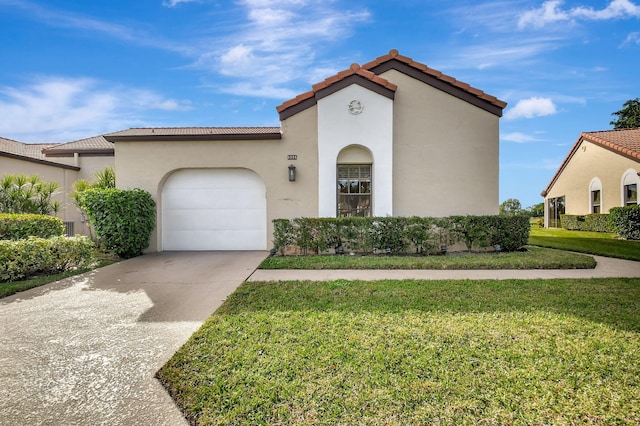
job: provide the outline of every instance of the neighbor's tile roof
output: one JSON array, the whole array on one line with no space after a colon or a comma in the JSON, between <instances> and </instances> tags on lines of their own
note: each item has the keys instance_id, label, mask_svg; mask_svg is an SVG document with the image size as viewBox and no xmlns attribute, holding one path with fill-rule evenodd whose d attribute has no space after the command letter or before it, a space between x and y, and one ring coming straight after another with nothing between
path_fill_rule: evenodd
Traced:
<instances>
[{"instance_id":1,"label":"neighbor's tile roof","mask_svg":"<svg viewBox=\"0 0 640 426\"><path fill-rule=\"evenodd\" d=\"M169 127L165 128L132 128L104 135L105 139L110 142L129 141L151 141L160 138L164 139L169 138L176 140L196 140L215 139L219 140L230 139L272 139L281 137L281 131L280 127L178 127Z\"/></svg>"},{"instance_id":2,"label":"neighbor's tile roof","mask_svg":"<svg viewBox=\"0 0 640 426\"><path fill-rule=\"evenodd\" d=\"M102 135L96 136L56 145L43 149L43 153L49 155L76 153L104 153L106 154L113 153L114 149L113 143L107 141Z\"/></svg>"},{"instance_id":3,"label":"neighbor's tile roof","mask_svg":"<svg viewBox=\"0 0 640 426\"><path fill-rule=\"evenodd\" d=\"M312 90L299 95L292 99L285 102L276 108L279 113L310 99L314 98L317 92L328 87L353 75L357 75L365 78L385 88L395 92L398 86L377 75L372 70L382 65L393 61L397 61L450 86L459 89L480 100L487 102L500 110L506 107L507 103L499 99L456 79L431 68L408 57L399 54L397 50L393 49L387 54L379 57L372 61L361 66L357 64L352 64L349 69L340 72L333 76L328 78L321 82L312 86Z\"/></svg>"},{"instance_id":4,"label":"neighbor's tile roof","mask_svg":"<svg viewBox=\"0 0 640 426\"><path fill-rule=\"evenodd\" d=\"M46 160L45 156L42 152L42 150L57 145L55 144L29 144L5 138L0 137L0 152L41 160Z\"/></svg>"},{"instance_id":5,"label":"neighbor's tile roof","mask_svg":"<svg viewBox=\"0 0 640 426\"><path fill-rule=\"evenodd\" d=\"M587 132L582 133L544 191L540 194L544 197L551 189L579 147L582 141L587 141L597 145L635 161L640 162L640 128L634 128L630 129L623 129L603 131Z\"/></svg>"}]
</instances>

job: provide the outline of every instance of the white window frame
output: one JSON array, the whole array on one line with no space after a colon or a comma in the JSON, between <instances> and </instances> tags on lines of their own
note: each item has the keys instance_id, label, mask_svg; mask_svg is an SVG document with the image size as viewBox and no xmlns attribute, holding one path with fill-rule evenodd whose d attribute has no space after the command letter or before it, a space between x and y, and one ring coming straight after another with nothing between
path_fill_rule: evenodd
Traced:
<instances>
[{"instance_id":1,"label":"white window frame","mask_svg":"<svg viewBox=\"0 0 640 426\"><path fill-rule=\"evenodd\" d=\"M639 190L640 188L640 176L638 176L638 171L634 169L627 169L623 174L621 181L620 192L621 190L621 206L627 206L626 191L626 186L636 184ZM640 198L639 196L637 201L636 199L636 204L640 204Z\"/></svg>"},{"instance_id":2,"label":"white window frame","mask_svg":"<svg viewBox=\"0 0 640 426\"><path fill-rule=\"evenodd\" d=\"M594 214L594 207L598 206L599 213L603 213L603 207L602 209L603 201L603 197L602 184L599 178L595 177L590 182L588 195L589 197L589 214ZM593 198L593 191L600 191L600 203L595 205Z\"/></svg>"}]
</instances>

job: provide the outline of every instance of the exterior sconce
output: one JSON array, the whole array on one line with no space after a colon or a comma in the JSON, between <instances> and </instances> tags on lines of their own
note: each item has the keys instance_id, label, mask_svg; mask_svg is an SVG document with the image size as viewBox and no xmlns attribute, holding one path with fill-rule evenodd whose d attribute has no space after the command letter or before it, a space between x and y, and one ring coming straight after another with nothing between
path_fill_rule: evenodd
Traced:
<instances>
[{"instance_id":1,"label":"exterior sconce","mask_svg":"<svg viewBox=\"0 0 640 426\"><path fill-rule=\"evenodd\" d=\"M289 181L291 181L292 182L296 180L296 167L292 164L288 167L288 171Z\"/></svg>"},{"instance_id":2,"label":"exterior sconce","mask_svg":"<svg viewBox=\"0 0 640 426\"><path fill-rule=\"evenodd\" d=\"M446 255L447 251L447 247L446 245L442 245L441 247L441 251L442 255Z\"/></svg>"}]
</instances>

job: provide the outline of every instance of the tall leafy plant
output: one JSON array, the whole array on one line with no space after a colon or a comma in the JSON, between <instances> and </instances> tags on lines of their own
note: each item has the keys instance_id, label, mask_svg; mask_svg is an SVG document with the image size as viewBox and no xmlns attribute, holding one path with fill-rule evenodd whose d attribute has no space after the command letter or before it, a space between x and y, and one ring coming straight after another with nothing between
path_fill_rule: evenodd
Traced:
<instances>
[{"instance_id":1,"label":"tall leafy plant","mask_svg":"<svg viewBox=\"0 0 640 426\"><path fill-rule=\"evenodd\" d=\"M0 183L0 213L39 214L50 215L55 214L59 211L60 205L58 201L52 199L59 189L60 184L54 181L44 181L37 175L15 175L9 174L4 176Z\"/></svg>"},{"instance_id":2,"label":"tall leafy plant","mask_svg":"<svg viewBox=\"0 0 640 426\"><path fill-rule=\"evenodd\" d=\"M155 226L156 205L150 193L141 189L123 190L114 188L100 189L93 188L82 192L81 201L95 230L100 243L108 250L124 258L129 258L141 255L144 249L148 248L151 233Z\"/></svg>"}]
</instances>

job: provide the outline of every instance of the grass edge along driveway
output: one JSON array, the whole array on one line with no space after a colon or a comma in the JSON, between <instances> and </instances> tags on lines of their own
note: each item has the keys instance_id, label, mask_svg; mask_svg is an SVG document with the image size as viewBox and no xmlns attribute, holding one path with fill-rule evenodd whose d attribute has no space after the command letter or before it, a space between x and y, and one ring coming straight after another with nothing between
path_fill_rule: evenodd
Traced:
<instances>
[{"instance_id":1,"label":"grass edge along driveway","mask_svg":"<svg viewBox=\"0 0 640 426\"><path fill-rule=\"evenodd\" d=\"M640 424L640 282L636 279L592 279L588 280L408 281L245 282L157 374L192 424L483 424Z\"/></svg>"}]
</instances>

